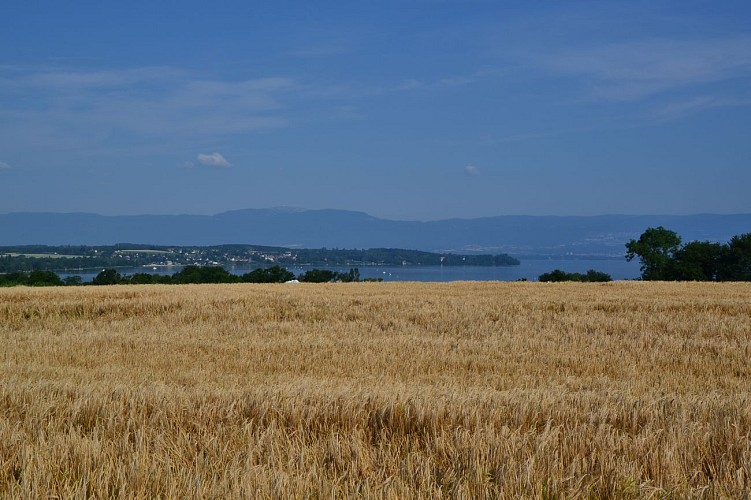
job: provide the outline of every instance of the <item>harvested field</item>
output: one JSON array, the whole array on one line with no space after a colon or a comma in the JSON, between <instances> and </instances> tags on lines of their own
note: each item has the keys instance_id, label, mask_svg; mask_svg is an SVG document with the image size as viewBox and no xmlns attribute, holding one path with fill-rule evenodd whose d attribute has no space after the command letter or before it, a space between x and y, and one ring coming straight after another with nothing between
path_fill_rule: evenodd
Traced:
<instances>
[{"instance_id":1,"label":"harvested field","mask_svg":"<svg viewBox=\"0 0 751 500\"><path fill-rule=\"evenodd\" d=\"M407 498L708 496L744 497L751 489L751 284L615 282L602 284L486 283L362 283L314 285L216 285L22 288L0 289L0 497L285 498L327 497Z\"/></svg>"}]
</instances>

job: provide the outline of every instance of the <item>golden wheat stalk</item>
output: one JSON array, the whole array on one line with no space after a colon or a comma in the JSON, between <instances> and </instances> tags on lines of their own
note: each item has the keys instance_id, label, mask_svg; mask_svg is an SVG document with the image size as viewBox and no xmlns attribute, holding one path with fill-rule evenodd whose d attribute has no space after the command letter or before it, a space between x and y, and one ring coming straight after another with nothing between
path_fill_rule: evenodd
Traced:
<instances>
[{"instance_id":1,"label":"golden wheat stalk","mask_svg":"<svg viewBox=\"0 0 751 500\"><path fill-rule=\"evenodd\" d=\"M281 498L336 497L394 498L415 497L638 497L655 495L743 497L751 487L751 284L645 283L602 284L480 283L423 284L411 283L297 285L209 285L0 289L0 497L230 497Z\"/></svg>"}]
</instances>

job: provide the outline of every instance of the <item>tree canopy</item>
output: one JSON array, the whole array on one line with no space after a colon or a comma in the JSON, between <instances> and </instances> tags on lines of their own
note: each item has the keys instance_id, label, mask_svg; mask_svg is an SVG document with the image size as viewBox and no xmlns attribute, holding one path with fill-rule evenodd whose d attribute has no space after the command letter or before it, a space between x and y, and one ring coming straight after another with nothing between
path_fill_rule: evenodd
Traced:
<instances>
[{"instance_id":1,"label":"tree canopy","mask_svg":"<svg viewBox=\"0 0 751 500\"><path fill-rule=\"evenodd\" d=\"M669 279L668 269L674 254L679 248L681 241L680 237L674 232L660 226L656 228L649 228L640 236L639 240L630 240L626 245L627 252L626 257L628 262L638 256L641 263L642 279L647 280L662 280Z\"/></svg>"},{"instance_id":2,"label":"tree canopy","mask_svg":"<svg viewBox=\"0 0 751 500\"><path fill-rule=\"evenodd\" d=\"M627 253L625 258L629 261L638 256L641 261L642 280L723 281L751 281L751 233L735 236L726 244L706 241L693 241L681 246L681 240L677 234L662 227L647 229L638 240L631 240L626 245Z\"/></svg>"},{"instance_id":3,"label":"tree canopy","mask_svg":"<svg viewBox=\"0 0 751 500\"><path fill-rule=\"evenodd\" d=\"M608 282L613 280L609 274L591 269L584 274L580 273L568 273L556 268L554 271L542 274L538 277L538 281L543 282L561 282L565 281L586 282Z\"/></svg>"},{"instance_id":4,"label":"tree canopy","mask_svg":"<svg viewBox=\"0 0 751 500\"><path fill-rule=\"evenodd\" d=\"M4 274L0 274L0 286L15 286L19 285L26 286L60 286L65 284L57 274L51 271L33 271L29 273L21 272L16 272Z\"/></svg>"}]
</instances>

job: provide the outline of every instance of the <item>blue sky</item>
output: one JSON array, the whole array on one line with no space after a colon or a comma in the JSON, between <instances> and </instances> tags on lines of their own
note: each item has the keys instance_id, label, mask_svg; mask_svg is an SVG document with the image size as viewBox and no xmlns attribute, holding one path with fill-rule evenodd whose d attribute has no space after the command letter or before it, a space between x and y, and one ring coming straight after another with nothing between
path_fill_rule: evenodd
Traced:
<instances>
[{"instance_id":1,"label":"blue sky","mask_svg":"<svg viewBox=\"0 0 751 500\"><path fill-rule=\"evenodd\" d=\"M51 2L5 0L0 9L0 213L19 211L90 212L105 214L211 214L233 209L284 206L359 210L387 218L424 220L516 214L545 215L751 213L751 2L668 1L590 2L411 1L249 2Z\"/></svg>"}]
</instances>

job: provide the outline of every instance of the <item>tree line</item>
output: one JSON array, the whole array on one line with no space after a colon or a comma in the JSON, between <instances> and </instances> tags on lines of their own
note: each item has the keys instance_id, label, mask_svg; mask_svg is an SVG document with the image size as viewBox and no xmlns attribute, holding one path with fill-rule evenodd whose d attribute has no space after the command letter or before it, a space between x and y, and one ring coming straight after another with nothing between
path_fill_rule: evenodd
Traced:
<instances>
[{"instance_id":1,"label":"tree line","mask_svg":"<svg viewBox=\"0 0 751 500\"><path fill-rule=\"evenodd\" d=\"M131 275L121 275L114 269L106 269L99 273L92 281L92 285L137 284L168 284L235 283L283 283L295 280L302 282L316 283L337 282L381 281L383 279L367 280L361 279L359 269L354 268L346 272L338 272L330 270L312 269L297 276L285 268L277 265L267 268L258 268L242 275L236 275L229 272L221 266L203 266L189 265L173 275L158 275L146 273L138 273Z\"/></svg>"},{"instance_id":2,"label":"tree line","mask_svg":"<svg viewBox=\"0 0 751 500\"><path fill-rule=\"evenodd\" d=\"M99 269L142 266L152 263L171 263L175 265L211 265L230 266L239 262L248 264L252 263L262 265L270 261L280 265L341 266L400 265L489 266L508 266L521 264L518 260L506 254L492 255L466 255L437 253L414 250L379 248L365 250L351 249L294 249L251 245L179 246L172 247L129 244L120 244L105 246L54 246L36 245L0 246L0 273L25 272L40 270Z\"/></svg>"},{"instance_id":3,"label":"tree line","mask_svg":"<svg viewBox=\"0 0 751 500\"><path fill-rule=\"evenodd\" d=\"M638 257L640 263L641 279L649 281L751 281L751 233L734 236L725 244L706 241L694 241L684 244L676 232L660 227L646 229L638 240L631 239L626 245L626 258L628 262ZM611 281L611 277L606 273L590 270L585 273L568 273L557 269L552 272L541 274L537 280L544 282L576 281L583 282L596 282Z\"/></svg>"},{"instance_id":4,"label":"tree line","mask_svg":"<svg viewBox=\"0 0 751 500\"><path fill-rule=\"evenodd\" d=\"M556 268L554 271L542 274L538 277L538 281L543 282L561 282L565 281L586 282L607 282L612 281L612 277L609 274L591 269L584 273L568 273Z\"/></svg>"},{"instance_id":5,"label":"tree line","mask_svg":"<svg viewBox=\"0 0 751 500\"><path fill-rule=\"evenodd\" d=\"M371 279L362 279L358 268L353 268L346 272L317 269L311 269L297 276L285 268L278 265L267 268L258 268L242 275L235 275L220 266L205 266L189 265L172 275L158 275L147 273L136 273L132 275L122 275L115 269L104 269L89 283L83 283L78 275L62 279L52 271L17 272L0 275L0 286L41 286L151 284L251 283L283 283L294 280L313 283L340 282L381 281L381 278Z\"/></svg>"},{"instance_id":6,"label":"tree line","mask_svg":"<svg viewBox=\"0 0 751 500\"><path fill-rule=\"evenodd\" d=\"M688 281L751 281L751 233L734 236L725 244L706 241L695 241L683 244L677 233L660 226L646 229L637 240L630 240L626 245L626 260L640 259L641 280ZM99 273L90 284L97 285L124 284L245 283L281 283L296 279L302 282L336 282L383 281L380 279L362 281L358 268L353 268L348 272L338 272L326 269L312 269L298 276L279 265L267 268L260 268L240 276L232 274L222 267L189 265L171 276L142 273L122 275L114 269L106 269ZM82 285L81 278L74 276L62 279L52 271L35 270L30 272L12 272L0 275L0 286L12 286L16 285L41 286ZM610 275L592 269L584 273L568 273L557 269L539 276L538 281L569 281L596 282L611 281Z\"/></svg>"},{"instance_id":7,"label":"tree line","mask_svg":"<svg viewBox=\"0 0 751 500\"><path fill-rule=\"evenodd\" d=\"M21 255L0 255L0 273L7 273L41 271L57 269L59 270L64 269L105 268L108 266L115 265L113 259L109 257L83 256L66 257L44 256L40 255L32 257Z\"/></svg>"},{"instance_id":8,"label":"tree line","mask_svg":"<svg viewBox=\"0 0 751 500\"><path fill-rule=\"evenodd\" d=\"M626 245L627 252L626 259L630 261L638 257L641 264L641 279L646 280L681 281L751 281L751 233L734 236L725 244L706 241L695 241L683 244L677 233L660 226L655 228L649 228L636 240L630 240Z\"/></svg>"},{"instance_id":9,"label":"tree line","mask_svg":"<svg viewBox=\"0 0 751 500\"><path fill-rule=\"evenodd\" d=\"M431 266L435 265L454 266L515 266L520 264L519 260L506 254L491 255L487 254L475 255L446 254L416 250L385 248L357 249L300 249L294 250L297 262L318 265L322 263L329 265L350 265L354 264L369 265L424 265Z\"/></svg>"}]
</instances>

